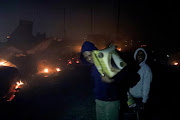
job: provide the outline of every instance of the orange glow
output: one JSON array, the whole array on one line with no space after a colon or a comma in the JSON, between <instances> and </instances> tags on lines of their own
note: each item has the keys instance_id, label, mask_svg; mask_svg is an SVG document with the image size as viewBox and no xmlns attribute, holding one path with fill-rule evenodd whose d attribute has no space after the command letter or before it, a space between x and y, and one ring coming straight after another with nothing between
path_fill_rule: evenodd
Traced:
<instances>
[{"instance_id":1,"label":"orange glow","mask_svg":"<svg viewBox=\"0 0 180 120\"><path fill-rule=\"evenodd\" d=\"M8 40L10 37L11 36L7 36Z\"/></svg>"},{"instance_id":2,"label":"orange glow","mask_svg":"<svg viewBox=\"0 0 180 120\"><path fill-rule=\"evenodd\" d=\"M48 75L43 76L46 77L48 77Z\"/></svg>"},{"instance_id":3,"label":"orange glow","mask_svg":"<svg viewBox=\"0 0 180 120\"><path fill-rule=\"evenodd\" d=\"M62 70L60 68L56 68L56 71L59 72Z\"/></svg>"},{"instance_id":4,"label":"orange glow","mask_svg":"<svg viewBox=\"0 0 180 120\"><path fill-rule=\"evenodd\" d=\"M46 68L45 70L44 68L44 72L47 73L50 71Z\"/></svg>"},{"instance_id":5,"label":"orange glow","mask_svg":"<svg viewBox=\"0 0 180 120\"><path fill-rule=\"evenodd\" d=\"M69 61L68 64L72 64L72 61Z\"/></svg>"},{"instance_id":6,"label":"orange glow","mask_svg":"<svg viewBox=\"0 0 180 120\"><path fill-rule=\"evenodd\" d=\"M15 89L21 88L19 87L24 84L22 81L18 81L20 82L16 82L16 84Z\"/></svg>"},{"instance_id":7,"label":"orange glow","mask_svg":"<svg viewBox=\"0 0 180 120\"><path fill-rule=\"evenodd\" d=\"M37 70L38 68L37 75L39 75L45 77L47 77L57 75L56 73L62 71L59 66L61 65L57 64L53 64L55 63L49 64L51 63L46 60L39 60L37 64L38 65ZM61 58L58 59L61 60Z\"/></svg>"},{"instance_id":8,"label":"orange glow","mask_svg":"<svg viewBox=\"0 0 180 120\"><path fill-rule=\"evenodd\" d=\"M6 62L0 62L0 66L5 66L6 64Z\"/></svg>"},{"instance_id":9,"label":"orange glow","mask_svg":"<svg viewBox=\"0 0 180 120\"><path fill-rule=\"evenodd\" d=\"M118 51L122 51L122 49L121 48L117 48Z\"/></svg>"},{"instance_id":10,"label":"orange glow","mask_svg":"<svg viewBox=\"0 0 180 120\"><path fill-rule=\"evenodd\" d=\"M6 94L3 98L7 100L8 101L12 101L14 99L15 95L15 93L19 92L18 88L22 88L20 87L24 84L21 80L18 82L16 82L16 85L12 85L9 90L9 93L8 91L7 96Z\"/></svg>"},{"instance_id":11,"label":"orange glow","mask_svg":"<svg viewBox=\"0 0 180 120\"><path fill-rule=\"evenodd\" d=\"M17 67L15 65L3 59L0 59L0 66L6 66L13 67Z\"/></svg>"},{"instance_id":12,"label":"orange glow","mask_svg":"<svg viewBox=\"0 0 180 120\"><path fill-rule=\"evenodd\" d=\"M177 66L179 63L177 62L175 62L172 64Z\"/></svg>"},{"instance_id":13,"label":"orange glow","mask_svg":"<svg viewBox=\"0 0 180 120\"><path fill-rule=\"evenodd\" d=\"M78 65L79 61L79 60L77 60L76 62Z\"/></svg>"},{"instance_id":14,"label":"orange glow","mask_svg":"<svg viewBox=\"0 0 180 120\"><path fill-rule=\"evenodd\" d=\"M14 99L15 95L13 95L6 101L12 101Z\"/></svg>"},{"instance_id":15,"label":"orange glow","mask_svg":"<svg viewBox=\"0 0 180 120\"><path fill-rule=\"evenodd\" d=\"M80 52L81 50L81 46L75 46L74 49L75 52Z\"/></svg>"}]
</instances>

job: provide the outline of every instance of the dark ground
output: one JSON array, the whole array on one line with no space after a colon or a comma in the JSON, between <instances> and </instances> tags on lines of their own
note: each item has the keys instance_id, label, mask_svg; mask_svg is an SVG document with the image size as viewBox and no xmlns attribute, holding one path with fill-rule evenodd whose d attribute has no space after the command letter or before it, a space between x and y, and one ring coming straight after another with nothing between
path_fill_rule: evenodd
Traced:
<instances>
[{"instance_id":1,"label":"dark ground","mask_svg":"<svg viewBox=\"0 0 180 120\"><path fill-rule=\"evenodd\" d=\"M95 120L95 105L92 91L93 87L93 82L89 78L89 71L86 67L82 66L77 66L72 69L67 69L59 73L59 75L55 77L47 78L35 77L31 80L26 82L27 83L10 103L1 103L0 106L1 111L0 114L1 118L8 120L69 120ZM175 120L174 118L176 114L175 108L177 108L178 101L177 100L177 91L179 84L178 78L179 70L157 64L152 66L153 76L153 80L152 84L150 97L152 120L164 120L166 119L171 120Z\"/></svg>"}]
</instances>

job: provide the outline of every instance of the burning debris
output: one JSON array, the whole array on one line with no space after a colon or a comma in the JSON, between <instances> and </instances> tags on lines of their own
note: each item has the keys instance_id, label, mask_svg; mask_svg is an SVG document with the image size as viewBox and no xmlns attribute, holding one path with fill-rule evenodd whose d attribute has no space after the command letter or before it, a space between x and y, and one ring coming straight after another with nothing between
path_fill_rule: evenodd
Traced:
<instances>
[{"instance_id":1,"label":"burning debris","mask_svg":"<svg viewBox=\"0 0 180 120\"><path fill-rule=\"evenodd\" d=\"M22 87L24 86L24 82L21 81L23 80L19 80L19 70L17 68L8 66L0 66L0 72L1 70L0 75L0 100L3 101L12 101L14 98L17 92L19 92ZM8 63L7 61L6 63Z\"/></svg>"},{"instance_id":2,"label":"burning debris","mask_svg":"<svg viewBox=\"0 0 180 120\"><path fill-rule=\"evenodd\" d=\"M16 94L16 93L20 91L20 87L21 89L24 83L20 80L19 82L15 82L17 83L13 85L10 87L9 93L8 91L7 96L6 94L3 98L7 101L12 101L14 98Z\"/></svg>"},{"instance_id":3,"label":"burning debris","mask_svg":"<svg viewBox=\"0 0 180 120\"><path fill-rule=\"evenodd\" d=\"M52 62L45 60L39 60L38 63L38 69L37 67L38 71L37 75L40 75L46 77L51 76L55 75L53 76L58 75L56 74L62 71L60 67L59 66L61 65L57 64L53 63L54 64L49 64Z\"/></svg>"},{"instance_id":4,"label":"burning debris","mask_svg":"<svg viewBox=\"0 0 180 120\"><path fill-rule=\"evenodd\" d=\"M6 60L2 59L0 59L0 66L4 66L15 67L16 69L16 65L15 65L12 63Z\"/></svg>"}]
</instances>

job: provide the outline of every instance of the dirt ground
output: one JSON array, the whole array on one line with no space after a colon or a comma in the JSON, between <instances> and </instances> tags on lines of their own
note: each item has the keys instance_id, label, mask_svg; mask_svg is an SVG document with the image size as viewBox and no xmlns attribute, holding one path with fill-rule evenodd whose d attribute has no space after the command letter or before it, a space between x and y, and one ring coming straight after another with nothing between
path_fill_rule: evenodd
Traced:
<instances>
[{"instance_id":1,"label":"dirt ground","mask_svg":"<svg viewBox=\"0 0 180 120\"><path fill-rule=\"evenodd\" d=\"M59 75L54 77L44 78L40 76L34 78L26 82L26 84L16 96L15 99L10 102L6 103L1 103L0 106L1 111L0 115L2 118L6 117L6 120L13 120L11 119L18 120L95 120L95 105L93 93L93 81L89 79L89 70L84 67L72 67L72 68L62 71ZM175 84L169 84L165 79L166 76L162 77L165 73L158 73L159 70L164 70L164 68L160 68L162 69L157 69L156 68L154 72L160 74L154 76L156 82L153 83L153 87L152 94L151 98L153 103L151 108L152 116L152 120L162 120L166 119L173 120L175 111L175 107L177 100L175 95L172 91L174 90ZM161 80L165 80L164 81L161 86ZM171 71L175 74L176 74L176 71ZM169 89L166 87L169 86Z\"/></svg>"}]
</instances>

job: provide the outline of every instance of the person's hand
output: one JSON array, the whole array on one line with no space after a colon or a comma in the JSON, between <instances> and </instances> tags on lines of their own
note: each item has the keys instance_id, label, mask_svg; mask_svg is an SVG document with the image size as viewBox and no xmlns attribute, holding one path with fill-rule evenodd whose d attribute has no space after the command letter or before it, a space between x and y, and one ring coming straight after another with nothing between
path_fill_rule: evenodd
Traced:
<instances>
[{"instance_id":1,"label":"person's hand","mask_svg":"<svg viewBox=\"0 0 180 120\"><path fill-rule=\"evenodd\" d=\"M141 107L142 110L144 110L145 106L144 108L145 104L145 103L142 102Z\"/></svg>"},{"instance_id":2,"label":"person's hand","mask_svg":"<svg viewBox=\"0 0 180 120\"><path fill-rule=\"evenodd\" d=\"M114 82L114 79L110 78L106 73L102 73L105 75L103 76L101 76L101 80L106 83L110 83Z\"/></svg>"},{"instance_id":3,"label":"person's hand","mask_svg":"<svg viewBox=\"0 0 180 120\"><path fill-rule=\"evenodd\" d=\"M146 104L142 102L141 104L136 104L135 109L137 111L144 110L144 105Z\"/></svg>"}]
</instances>

